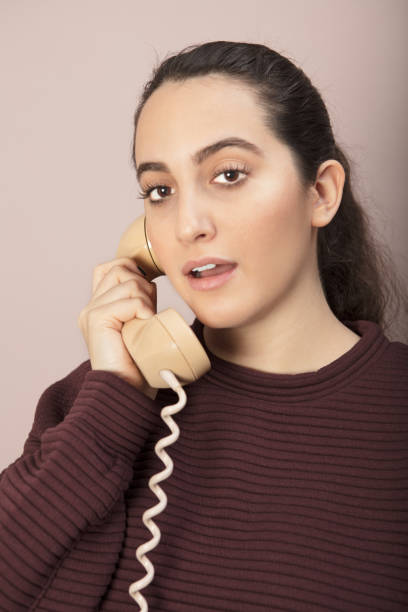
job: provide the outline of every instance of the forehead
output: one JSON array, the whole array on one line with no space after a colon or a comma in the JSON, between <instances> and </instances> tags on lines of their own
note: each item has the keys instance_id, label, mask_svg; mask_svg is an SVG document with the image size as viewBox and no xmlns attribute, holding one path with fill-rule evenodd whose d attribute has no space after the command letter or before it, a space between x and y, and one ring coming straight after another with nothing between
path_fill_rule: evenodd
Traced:
<instances>
[{"instance_id":1,"label":"forehead","mask_svg":"<svg viewBox=\"0 0 408 612\"><path fill-rule=\"evenodd\" d=\"M178 149L185 146L191 152L204 143L213 141L220 137L239 133L244 138L262 138L265 134L265 123L254 93L249 86L234 79L219 75L205 75L207 76L190 78L182 82L167 82L161 85L150 97L145 104L139 117L135 142L135 153L137 162L171 153L176 145ZM166 146L172 149L166 152Z\"/></svg>"}]
</instances>

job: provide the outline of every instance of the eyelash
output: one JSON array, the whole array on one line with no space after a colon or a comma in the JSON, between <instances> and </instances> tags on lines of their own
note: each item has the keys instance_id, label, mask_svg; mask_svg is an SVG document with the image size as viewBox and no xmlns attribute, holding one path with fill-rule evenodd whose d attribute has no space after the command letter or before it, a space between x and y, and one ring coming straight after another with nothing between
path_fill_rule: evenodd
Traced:
<instances>
[{"instance_id":1,"label":"eyelash","mask_svg":"<svg viewBox=\"0 0 408 612\"><path fill-rule=\"evenodd\" d=\"M162 197L158 200L151 200L149 197L151 192L155 189L161 187L167 187L167 185L159 184L147 184L145 190L139 192L139 199L149 199L149 202L153 205L158 205L162 203L167 196ZM227 167L222 170L217 172L212 178L212 180L217 177L228 172L232 172L234 171L242 173L248 176L250 173L250 169L245 165L233 165ZM242 179L230 184L226 183L222 184L218 183L216 184L224 188L230 189L245 181L245 179Z\"/></svg>"}]
</instances>

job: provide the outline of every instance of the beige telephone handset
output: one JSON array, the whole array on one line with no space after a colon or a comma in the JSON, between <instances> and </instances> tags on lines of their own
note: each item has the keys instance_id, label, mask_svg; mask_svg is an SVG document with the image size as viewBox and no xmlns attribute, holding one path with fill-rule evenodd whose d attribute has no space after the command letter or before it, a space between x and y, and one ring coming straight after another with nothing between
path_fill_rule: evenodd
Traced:
<instances>
[{"instance_id":1,"label":"beige telephone handset","mask_svg":"<svg viewBox=\"0 0 408 612\"><path fill-rule=\"evenodd\" d=\"M167 504L167 496L158 483L170 476L173 469L173 462L163 448L177 441L180 429L171 417L182 409L186 402L186 395L182 386L198 379L210 369L211 363L204 349L190 327L174 309L168 308L148 319L135 319L124 324L122 330L122 337L127 349L149 385L154 388L165 388L170 387L178 394L179 400L176 404L164 407L160 415L173 433L158 441L154 450L167 468L151 477L148 485L161 502L144 512L142 519L153 535L151 540L139 546L136 551L136 557L146 570L146 575L129 586L129 594L139 605L140 612L146 612L149 606L140 591L150 583L154 576L154 567L145 554L157 546L161 536L158 526L152 521L152 517L162 512ZM121 238L116 256L133 258L146 279L150 281L164 274L147 235L145 216L141 216L132 223Z\"/></svg>"},{"instance_id":2,"label":"beige telephone handset","mask_svg":"<svg viewBox=\"0 0 408 612\"><path fill-rule=\"evenodd\" d=\"M148 319L135 319L124 324L122 331L122 336L127 349L150 386L157 389L169 386L159 374L160 369L169 369L174 373L182 385L195 381L209 370L211 366L207 355L194 333L181 316L173 308L168 308ZM151 281L155 278L164 275L157 257L154 253L146 231L146 220L144 215L134 221L122 236L117 251L116 257L132 257L137 263L139 268L147 280Z\"/></svg>"}]
</instances>

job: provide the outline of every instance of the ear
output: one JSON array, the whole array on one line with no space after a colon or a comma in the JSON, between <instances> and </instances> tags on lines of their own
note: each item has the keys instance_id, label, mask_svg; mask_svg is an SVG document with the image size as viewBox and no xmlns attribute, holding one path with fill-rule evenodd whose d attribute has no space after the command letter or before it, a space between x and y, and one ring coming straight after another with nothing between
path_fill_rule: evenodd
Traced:
<instances>
[{"instance_id":1,"label":"ear","mask_svg":"<svg viewBox=\"0 0 408 612\"><path fill-rule=\"evenodd\" d=\"M313 193L313 204L311 214L311 225L314 227L323 227L329 224L337 212L342 198L345 179L345 172L343 167L337 160L329 159L322 163L319 167L316 175L316 179L312 189Z\"/></svg>"}]
</instances>

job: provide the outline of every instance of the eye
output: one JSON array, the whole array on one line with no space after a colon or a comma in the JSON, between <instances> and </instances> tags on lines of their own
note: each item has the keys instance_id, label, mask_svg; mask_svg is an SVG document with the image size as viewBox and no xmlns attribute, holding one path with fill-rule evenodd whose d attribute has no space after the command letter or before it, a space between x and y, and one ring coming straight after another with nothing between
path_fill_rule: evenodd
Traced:
<instances>
[{"instance_id":1,"label":"eye","mask_svg":"<svg viewBox=\"0 0 408 612\"><path fill-rule=\"evenodd\" d=\"M236 180L237 175L243 175L245 178L250 172L249 168L245 166L241 167L242 166L236 166L232 167L227 167L222 170L217 172L213 178L213 179L224 175L227 179L226 182L220 182L214 181L219 185L227 187L234 186L239 183L246 179L242 179Z\"/></svg>"},{"instance_id":2,"label":"eye","mask_svg":"<svg viewBox=\"0 0 408 612\"><path fill-rule=\"evenodd\" d=\"M148 184L144 190L139 193L140 199L147 199L148 197L150 203L154 204L158 204L162 202L165 197L170 194L163 193L164 190L169 190L170 188L165 185L150 185ZM156 190L162 194L158 196L160 197L155 198L149 197Z\"/></svg>"}]
</instances>

